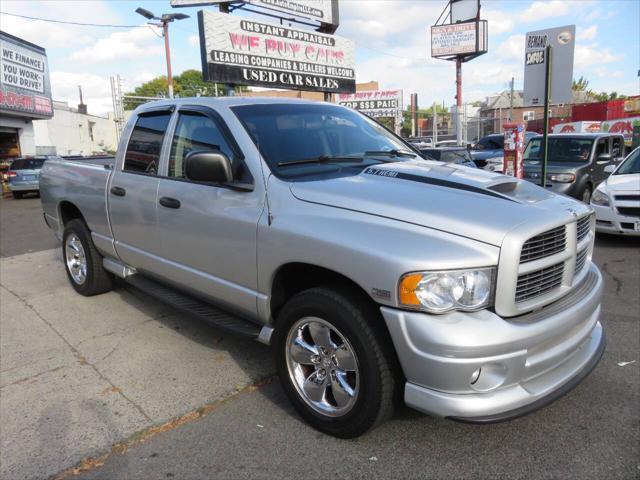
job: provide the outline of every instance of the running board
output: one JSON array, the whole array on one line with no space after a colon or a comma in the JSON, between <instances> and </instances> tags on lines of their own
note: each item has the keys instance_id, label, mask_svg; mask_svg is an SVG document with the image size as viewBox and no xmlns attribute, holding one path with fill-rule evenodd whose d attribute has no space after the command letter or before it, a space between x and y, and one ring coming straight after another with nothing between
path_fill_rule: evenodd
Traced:
<instances>
[{"instance_id":1,"label":"running board","mask_svg":"<svg viewBox=\"0 0 640 480\"><path fill-rule=\"evenodd\" d=\"M213 326L231 333L257 340L260 334L261 327L239 317L228 313L196 298L138 274L125 277L124 281L156 299L161 301L183 312L191 315Z\"/></svg>"}]
</instances>

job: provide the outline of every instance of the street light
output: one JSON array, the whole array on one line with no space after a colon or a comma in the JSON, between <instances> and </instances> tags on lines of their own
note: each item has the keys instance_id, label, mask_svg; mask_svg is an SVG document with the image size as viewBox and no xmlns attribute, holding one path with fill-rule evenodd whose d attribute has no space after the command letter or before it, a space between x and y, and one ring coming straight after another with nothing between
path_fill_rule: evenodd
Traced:
<instances>
[{"instance_id":1,"label":"street light","mask_svg":"<svg viewBox=\"0 0 640 480\"><path fill-rule=\"evenodd\" d=\"M189 18L188 15L181 13L164 14L160 17L155 16L151 11L138 7L135 12L150 20L156 20L160 23L148 22L148 23L155 26L161 27L163 31L163 35L165 42L165 48L167 68L167 75L169 95L170 99L174 97L173 88L173 82L171 68L170 54L169 37L168 24L176 20L181 20Z\"/></svg>"}]
</instances>

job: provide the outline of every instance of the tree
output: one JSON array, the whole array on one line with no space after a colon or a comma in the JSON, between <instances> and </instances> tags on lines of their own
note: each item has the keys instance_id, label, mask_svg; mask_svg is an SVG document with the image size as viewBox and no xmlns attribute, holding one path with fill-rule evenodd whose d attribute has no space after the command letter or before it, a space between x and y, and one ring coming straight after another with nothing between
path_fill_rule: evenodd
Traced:
<instances>
[{"instance_id":1,"label":"tree","mask_svg":"<svg viewBox=\"0 0 640 480\"><path fill-rule=\"evenodd\" d=\"M573 79L572 86L572 90L575 91L587 91L589 83L587 79L582 76L577 80Z\"/></svg>"},{"instance_id":2,"label":"tree","mask_svg":"<svg viewBox=\"0 0 640 480\"><path fill-rule=\"evenodd\" d=\"M173 77L174 91L174 95L178 97L201 96L221 96L226 94L226 86L222 84L216 84L203 81L202 74L199 70L191 69L183 72L179 75ZM168 84L167 77L163 75L150 80L135 88L133 92L125 93L125 96L155 97L165 98L168 97ZM146 100L138 99L124 98L124 110L129 110L133 109ZM234 86L234 90L238 92L247 90L247 86Z\"/></svg>"}]
</instances>

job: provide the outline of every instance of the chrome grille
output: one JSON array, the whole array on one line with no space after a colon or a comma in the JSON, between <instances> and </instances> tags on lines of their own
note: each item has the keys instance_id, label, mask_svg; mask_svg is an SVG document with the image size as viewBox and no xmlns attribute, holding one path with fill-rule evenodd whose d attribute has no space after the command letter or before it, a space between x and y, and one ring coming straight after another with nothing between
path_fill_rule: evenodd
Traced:
<instances>
[{"instance_id":1,"label":"chrome grille","mask_svg":"<svg viewBox=\"0 0 640 480\"><path fill-rule=\"evenodd\" d=\"M525 274L519 275L516 288L515 301L520 302L542 295L560 286L561 284L564 271L564 261L560 263Z\"/></svg>"},{"instance_id":2,"label":"chrome grille","mask_svg":"<svg viewBox=\"0 0 640 480\"><path fill-rule=\"evenodd\" d=\"M583 250L577 254L575 266L575 274L577 275L584 267L586 262L588 251L588 249Z\"/></svg>"},{"instance_id":3,"label":"chrome grille","mask_svg":"<svg viewBox=\"0 0 640 480\"><path fill-rule=\"evenodd\" d=\"M590 229L590 224L591 216L587 216L582 218L577 221L577 241L580 242L584 238L585 238L588 233Z\"/></svg>"},{"instance_id":4,"label":"chrome grille","mask_svg":"<svg viewBox=\"0 0 640 480\"><path fill-rule=\"evenodd\" d=\"M566 241L566 228L564 225L547 231L531 238L525 242L521 250L520 263L526 263L541 258L548 257L565 249Z\"/></svg>"}]
</instances>

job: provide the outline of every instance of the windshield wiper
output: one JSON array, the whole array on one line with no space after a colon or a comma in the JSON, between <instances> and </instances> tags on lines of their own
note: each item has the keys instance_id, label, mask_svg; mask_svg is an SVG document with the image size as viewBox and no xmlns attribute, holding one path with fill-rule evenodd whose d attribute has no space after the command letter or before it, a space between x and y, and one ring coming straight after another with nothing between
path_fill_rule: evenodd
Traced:
<instances>
[{"instance_id":1,"label":"windshield wiper","mask_svg":"<svg viewBox=\"0 0 640 480\"><path fill-rule=\"evenodd\" d=\"M339 156L319 155L321 156L310 158L277 163L277 167L284 167L294 165L308 164L321 163L349 161L354 162L352 161L361 162L363 161L363 155L354 155L350 156L346 155Z\"/></svg>"},{"instance_id":2,"label":"windshield wiper","mask_svg":"<svg viewBox=\"0 0 640 480\"><path fill-rule=\"evenodd\" d=\"M363 154L366 156L379 156L381 155L393 157L417 157L417 154L408 150L391 149L393 150L375 151L367 151Z\"/></svg>"}]
</instances>

